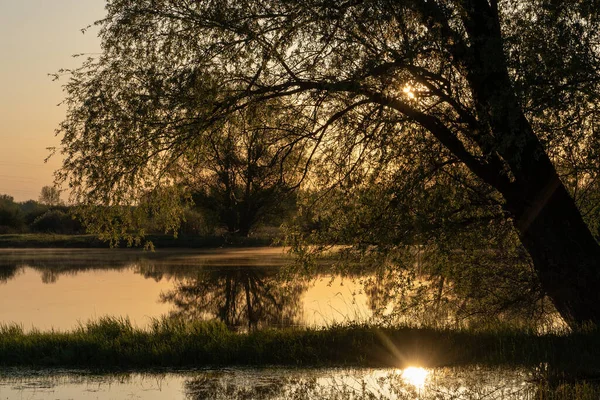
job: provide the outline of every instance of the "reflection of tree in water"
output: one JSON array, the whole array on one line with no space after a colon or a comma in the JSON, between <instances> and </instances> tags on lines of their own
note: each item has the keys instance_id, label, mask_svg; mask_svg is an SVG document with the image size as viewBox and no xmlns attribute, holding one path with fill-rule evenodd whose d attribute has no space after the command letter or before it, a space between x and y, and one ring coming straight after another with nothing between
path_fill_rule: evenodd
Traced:
<instances>
[{"instance_id":1,"label":"reflection of tree in water","mask_svg":"<svg viewBox=\"0 0 600 400\"><path fill-rule=\"evenodd\" d=\"M195 319L217 318L230 327L246 327L251 330L264 326L286 326L298 324L301 311L300 296L306 289L306 285L299 280L285 280L279 277L278 268L268 267L245 266L241 267L224 267L199 271L197 277L184 279L177 283L174 289L161 295L161 301L173 303L175 310L171 312L173 316Z\"/></svg>"},{"instance_id":2,"label":"reflection of tree in water","mask_svg":"<svg viewBox=\"0 0 600 400\"><path fill-rule=\"evenodd\" d=\"M481 326L502 321L529 326L534 322L540 325L553 323L553 309L543 297L534 275L516 258L509 258L500 252L475 250L470 252L453 252L444 258L438 255L437 259L431 258L423 263L405 266L383 266L369 277L364 279L364 290L368 297L369 306L376 317L391 319L394 323L407 323L411 325L442 326Z\"/></svg>"},{"instance_id":3,"label":"reflection of tree in water","mask_svg":"<svg viewBox=\"0 0 600 400\"><path fill-rule=\"evenodd\" d=\"M0 254L0 282L5 282L14 278L18 272L22 272L26 269L32 269L40 273L42 282L48 284L56 283L61 276L75 276L80 273L99 270L112 270L117 271L129 268L130 263L140 257L138 254L120 254L90 250L73 252L58 250L54 251L39 251L7 253Z\"/></svg>"},{"instance_id":4,"label":"reflection of tree in water","mask_svg":"<svg viewBox=\"0 0 600 400\"><path fill-rule=\"evenodd\" d=\"M0 265L0 283L5 283L15 277L21 268L19 266L15 265Z\"/></svg>"},{"instance_id":5,"label":"reflection of tree in water","mask_svg":"<svg viewBox=\"0 0 600 400\"><path fill-rule=\"evenodd\" d=\"M23 269L31 269L40 273L42 282L48 284L56 283L63 276L75 276L86 273L100 271L106 271L123 272L129 270L141 275L148 279L152 279L158 282L164 278L170 279L185 276L195 276L198 266L194 265L181 265L177 263L170 263L168 258L162 259L152 254L140 253L111 253L107 252L99 253L90 252L90 255L79 252L72 255L68 253L63 255L41 254L30 253L19 256L12 255L6 260L0 260L0 284L15 278Z\"/></svg>"},{"instance_id":6,"label":"reflection of tree in water","mask_svg":"<svg viewBox=\"0 0 600 400\"><path fill-rule=\"evenodd\" d=\"M275 370L229 370L204 372L184 382L184 393L188 400L221 399L281 400L286 399L304 400L329 399L341 400L360 399L419 399L423 400L464 399L515 400L526 399L599 399L600 389L594 382L562 382L558 385L531 382L532 371L518 367L491 367L473 366L438 368L428 371L432 374L420 386L397 370L389 369L328 369L273 371Z\"/></svg>"},{"instance_id":7,"label":"reflection of tree in water","mask_svg":"<svg viewBox=\"0 0 600 400\"><path fill-rule=\"evenodd\" d=\"M221 372L216 372L212 373L206 373L191 380L186 381L184 385L185 387L186 399L194 400L217 399L248 399L265 400L282 398L288 382L289 378L264 377L254 376L253 379L240 379L239 375L234 377L229 374Z\"/></svg>"}]
</instances>

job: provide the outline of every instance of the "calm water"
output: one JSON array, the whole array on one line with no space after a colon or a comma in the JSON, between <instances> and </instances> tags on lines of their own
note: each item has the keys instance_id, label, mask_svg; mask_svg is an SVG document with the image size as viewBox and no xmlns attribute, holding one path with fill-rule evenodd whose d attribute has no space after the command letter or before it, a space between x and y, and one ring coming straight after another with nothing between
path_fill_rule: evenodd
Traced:
<instances>
[{"instance_id":1,"label":"calm water","mask_svg":"<svg viewBox=\"0 0 600 400\"><path fill-rule=\"evenodd\" d=\"M244 330L269 326L321 326L340 322L369 321L382 301L393 297L385 281L372 281L366 276L354 276L350 279L326 272L325 266L320 273L280 276L290 260L277 248L201 251L162 250L152 253L135 250L0 250L0 324L18 323L26 328L67 330L104 315L128 318L137 326L144 327L155 317L176 316L199 319L220 319L231 327ZM493 369L477 368L413 370L383 369L294 369L276 368L250 369L230 369L142 373L100 374L83 371L0 369L0 400L27 399L329 399L531 399L539 398L530 373L517 369Z\"/></svg>"},{"instance_id":2,"label":"calm water","mask_svg":"<svg viewBox=\"0 0 600 400\"><path fill-rule=\"evenodd\" d=\"M204 319L220 319L230 326L244 328L299 325L318 326L351 321L367 321L372 315L372 303L360 282L325 273L311 276L280 277L280 270L290 261L280 248L203 251L161 250L153 253L136 250L49 250L45 249L25 250L0 250L0 323L18 323L26 328L69 330L81 323L107 315L128 318L137 326L144 327L154 318L173 315Z\"/></svg>"},{"instance_id":3,"label":"calm water","mask_svg":"<svg viewBox=\"0 0 600 400\"><path fill-rule=\"evenodd\" d=\"M132 373L116 375L97 375L80 371L40 371L10 370L0 373L0 399L28 399L32 400L53 399L187 399L191 400L208 399L282 399L418 399L536 399L536 387L531 381L532 375L520 370L474 368L466 369L410 369L406 370L384 369L292 369L268 368L263 369L234 369L187 371L163 373Z\"/></svg>"}]
</instances>

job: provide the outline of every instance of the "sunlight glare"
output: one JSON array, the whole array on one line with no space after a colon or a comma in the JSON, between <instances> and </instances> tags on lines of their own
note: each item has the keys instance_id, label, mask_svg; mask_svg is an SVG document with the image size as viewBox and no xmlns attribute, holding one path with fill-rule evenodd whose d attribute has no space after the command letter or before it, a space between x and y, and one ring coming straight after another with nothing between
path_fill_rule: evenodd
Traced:
<instances>
[{"instance_id":1,"label":"sunlight glare","mask_svg":"<svg viewBox=\"0 0 600 400\"><path fill-rule=\"evenodd\" d=\"M401 377L408 383L418 388L423 388L426 378L429 373L426 369L419 367L408 367L402 371Z\"/></svg>"},{"instance_id":2,"label":"sunlight glare","mask_svg":"<svg viewBox=\"0 0 600 400\"><path fill-rule=\"evenodd\" d=\"M415 97L415 95L412 86L408 85L406 85L403 89L404 94L410 99L414 99Z\"/></svg>"}]
</instances>

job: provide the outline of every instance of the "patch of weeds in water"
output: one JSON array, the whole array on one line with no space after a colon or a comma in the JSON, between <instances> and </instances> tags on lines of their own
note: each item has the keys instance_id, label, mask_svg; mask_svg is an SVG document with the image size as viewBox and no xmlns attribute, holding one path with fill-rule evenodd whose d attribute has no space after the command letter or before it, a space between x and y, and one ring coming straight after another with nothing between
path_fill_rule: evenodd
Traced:
<instances>
[{"instance_id":1,"label":"patch of weeds in water","mask_svg":"<svg viewBox=\"0 0 600 400\"><path fill-rule=\"evenodd\" d=\"M595 400L600 399L600 385L596 382L580 381L582 382L566 382L550 384L547 382L540 382L531 392L528 399L535 400Z\"/></svg>"}]
</instances>

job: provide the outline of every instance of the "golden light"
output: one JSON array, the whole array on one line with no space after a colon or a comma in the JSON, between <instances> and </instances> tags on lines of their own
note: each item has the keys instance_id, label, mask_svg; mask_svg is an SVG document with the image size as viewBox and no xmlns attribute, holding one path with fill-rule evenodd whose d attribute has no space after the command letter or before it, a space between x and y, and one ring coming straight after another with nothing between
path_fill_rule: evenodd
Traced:
<instances>
[{"instance_id":1,"label":"golden light","mask_svg":"<svg viewBox=\"0 0 600 400\"><path fill-rule=\"evenodd\" d=\"M410 99L414 99L415 97L413 86L407 85L403 88L403 93Z\"/></svg>"},{"instance_id":2,"label":"golden light","mask_svg":"<svg viewBox=\"0 0 600 400\"><path fill-rule=\"evenodd\" d=\"M426 379L429 373L426 369L419 367L408 367L402 371L401 377L408 383L411 384L417 388L423 388Z\"/></svg>"}]
</instances>

